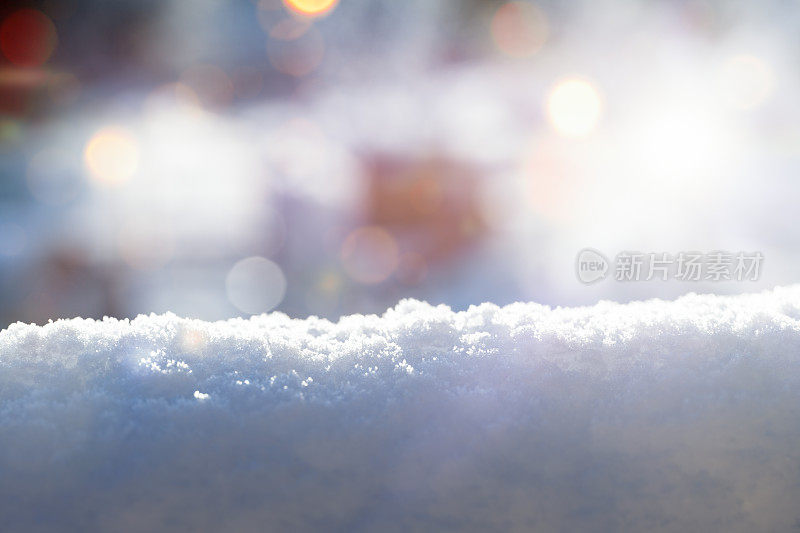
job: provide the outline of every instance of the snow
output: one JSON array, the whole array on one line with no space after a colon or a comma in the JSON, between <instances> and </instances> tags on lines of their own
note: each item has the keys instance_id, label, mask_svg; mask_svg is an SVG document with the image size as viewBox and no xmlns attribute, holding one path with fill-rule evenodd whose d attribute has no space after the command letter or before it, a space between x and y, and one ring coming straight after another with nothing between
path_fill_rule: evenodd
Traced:
<instances>
[{"instance_id":1,"label":"snow","mask_svg":"<svg viewBox=\"0 0 800 533\"><path fill-rule=\"evenodd\" d=\"M797 526L800 512L800 286L732 297L689 295L672 302L653 301L554 309L531 303L498 307L488 303L460 312L407 299L381 316L347 316L335 323L315 318L297 320L278 313L211 323L165 315L140 316L132 320L60 320L42 326L14 324L0 334L0 531L115 531L416 530L727 531L786 530Z\"/></svg>"}]
</instances>

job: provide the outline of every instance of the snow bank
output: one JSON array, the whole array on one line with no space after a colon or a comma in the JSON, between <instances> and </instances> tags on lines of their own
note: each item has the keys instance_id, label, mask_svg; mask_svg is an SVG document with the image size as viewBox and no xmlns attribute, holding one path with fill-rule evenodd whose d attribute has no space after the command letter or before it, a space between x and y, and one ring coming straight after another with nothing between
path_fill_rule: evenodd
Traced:
<instances>
[{"instance_id":1,"label":"snow bank","mask_svg":"<svg viewBox=\"0 0 800 533\"><path fill-rule=\"evenodd\" d=\"M42 326L15 324L0 334L0 531L260 531L319 530L364 531L427 530L700 531L788 530L800 521L800 286L761 294L726 297L688 295L674 302L604 303L588 308L552 309L535 304L481 305L459 313L407 299L381 316L349 316L335 323L317 319L293 320L279 314L211 323L164 315L141 316L131 321L62 320Z\"/></svg>"}]
</instances>

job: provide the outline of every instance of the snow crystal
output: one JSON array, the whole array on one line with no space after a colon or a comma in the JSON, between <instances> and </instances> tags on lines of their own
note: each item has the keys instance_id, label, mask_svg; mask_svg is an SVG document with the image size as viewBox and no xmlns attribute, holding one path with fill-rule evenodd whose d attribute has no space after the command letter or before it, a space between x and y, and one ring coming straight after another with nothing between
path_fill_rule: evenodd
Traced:
<instances>
[{"instance_id":1,"label":"snow crystal","mask_svg":"<svg viewBox=\"0 0 800 533\"><path fill-rule=\"evenodd\" d=\"M295 321L279 313L212 323L166 315L141 316L133 320L60 320L42 326L15 324L0 333L0 531L103 531L428 530L699 531L789 530L800 521L800 286L734 297L688 295L673 302L601 303L593 307L552 309L538 304L482 305L460 312L407 299L381 316L348 316L334 323L316 318Z\"/></svg>"}]
</instances>

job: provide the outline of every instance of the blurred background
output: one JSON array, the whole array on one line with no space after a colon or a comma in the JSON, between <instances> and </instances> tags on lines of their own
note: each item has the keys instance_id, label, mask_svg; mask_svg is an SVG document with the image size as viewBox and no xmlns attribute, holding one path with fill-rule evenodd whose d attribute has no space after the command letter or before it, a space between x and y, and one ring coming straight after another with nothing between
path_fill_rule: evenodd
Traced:
<instances>
[{"instance_id":1,"label":"blurred background","mask_svg":"<svg viewBox=\"0 0 800 533\"><path fill-rule=\"evenodd\" d=\"M296 317L378 312L408 296L462 308L474 303L531 300L558 306L677 295L691 291L740 293L795 281L800 237L796 216L800 165L800 4L784 2L597 0L587 1L403 0L5 0L0 15L0 328L14 321L41 322L62 317L125 317L165 311L211 320L278 309ZM575 278L575 256L585 246L613 256L618 252L761 251L765 258L759 282L602 282L586 287Z\"/></svg>"}]
</instances>

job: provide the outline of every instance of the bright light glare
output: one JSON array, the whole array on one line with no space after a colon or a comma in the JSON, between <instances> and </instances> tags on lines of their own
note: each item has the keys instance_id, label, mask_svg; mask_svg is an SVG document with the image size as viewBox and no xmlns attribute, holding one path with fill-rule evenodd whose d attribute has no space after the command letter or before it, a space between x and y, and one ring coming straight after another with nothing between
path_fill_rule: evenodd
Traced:
<instances>
[{"instance_id":1,"label":"bright light glare","mask_svg":"<svg viewBox=\"0 0 800 533\"><path fill-rule=\"evenodd\" d=\"M303 15L316 17L325 15L335 8L338 3L338 0L284 0L284 4L291 10L295 12Z\"/></svg>"},{"instance_id":2,"label":"bright light glare","mask_svg":"<svg viewBox=\"0 0 800 533\"><path fill-rule=\"evenodd\" d=\"M724 126L721 118L709 109L683 102L669 104L665 103L664 108L649 114L641 113L642 125L630 133L629 148L631 161L640 175L639 179L647 183L661 194L671 191L682 196L688 190L695 194L709 192L719 179L728 176L734 167L742 147L734 132Z\"/></svg>"},{"instance_id":3,"label":"bright light glare","mask_svg":"<svg viewBox=\"0 0 800 533\"><path fill-rule=\"evenodd\" d=\"M667 173L674 178L701 170L715 154L714 141L716 137L712 123L699 116L688 114L679 114L675 113L653 118L641 132L640 151L641 155L648 163L649 172Z\"/></svg>"},{"instance_id":4,"label":"bright light glare","mask_svg":"<svg viewBox=\"0 0 800 533\"><path fill-rule=\"evenodd\" d=\"M546 104L548 118L557 132L566 137L579 137L586 136L594 130L602 114L602 101L600 95L591 83L580 79L568 79L557 83L548 96Z\"/></svg>"},{"instance_id":5,"label":"bright light glare","mask_svg":"<svg viewBox=\"0 0 800 533\"><path fill-rule=\"evenodd\" d=\"M713 205L737 183L737 169L745 159L746 148L736 130L714 106L696 95L676 95L665 91L652 93L642 102L632 102L628 110L631 121L596 158L593 168L598 177L586 183L592 188L585 198L592 209L581 209L585 224L591 224L597 232L596 239L613 239L612 235L625 234L640 242L658 241L684 246L686 242L699 243L713 230L705 227L708 206Z\"/></svg>"},{"instance_id":6,"label":"bright light glare","mask_svg":"<svg viewBox=\"0 0 800 533\"><path fill-rule=\"evenodd\" d=\"M269 180L262 160L257 158L256 151L248 130L219 115L186 105L171 107L164 101L164 107L151 106L141 122L134 122L137 131L141 132L141 163L135 187L127 187L126 194L119 197L120 207L132 215L147 212L147 216L174 230L179 241L205 247L223 246L239 254L250 238L264 238L265 229L257 225L263 216Z\"/></svg>"},{"instance_id":7,"label":"bright light glare","mask_svg":"<svg viewBox=\"0 0 800 533\"><path fill-rule=\"evenodd\" d=\"M124 129L116 127L107 127L97 132L87 144L84 153L84 160L92 176L97 182L114 185L123 183L128 180L136 173L139 163L139 152L138 145L134 137Z\"/></svg>"}]
</instances>

